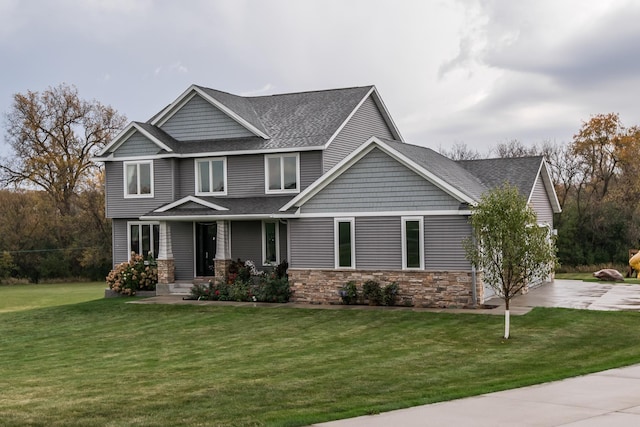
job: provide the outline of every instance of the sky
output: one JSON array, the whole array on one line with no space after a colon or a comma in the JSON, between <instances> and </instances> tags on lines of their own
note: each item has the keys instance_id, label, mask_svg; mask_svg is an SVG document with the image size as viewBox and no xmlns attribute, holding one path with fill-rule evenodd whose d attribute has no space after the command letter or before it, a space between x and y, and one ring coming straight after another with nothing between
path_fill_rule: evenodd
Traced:
<instances>
[{"instance_id":1,"label":"sky","mask_svg":"<svg viewBox=\"0 0 640 427\"><path fill-rule=\"evenodd\" d=\"M515 139L527 145L545 142L566 143L593 114L617 112L626 126L640 125L640 1L631 0L229 0L0 0L0 115L10 111L13 95L68 83L77 87L80 97L110 105L130 120L146 121L194 84L245 96L375 85L406 142L439 150L462 144L481 152ZM3 119L0 153L7 151Z\"/></svg>"}]
</instances>

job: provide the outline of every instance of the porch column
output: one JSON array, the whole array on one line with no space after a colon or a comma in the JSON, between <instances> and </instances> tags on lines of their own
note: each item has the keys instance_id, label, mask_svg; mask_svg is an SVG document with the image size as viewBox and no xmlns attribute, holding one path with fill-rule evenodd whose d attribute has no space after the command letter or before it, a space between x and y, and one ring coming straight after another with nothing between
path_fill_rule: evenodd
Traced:
<instances>
[{"instance_id":1,"label":"porch column","mask_svg":"<svg viewBox=\"0 0 640 427\"><path fill-rule=\"evenodd\" d=\"M228 273L228 269L231 262L231 243L229 237L230 222L228 221L220 220L216 222L217 229L216 242L215 273L216 278L225 278Z\"/></svg>"},{"instance_id":2,"label":"porch column","mask_svg":"<svg viewBox=\"0 0 640 427\"><path fill-rule=\"evenodd\" d=\"M161 221L159 225L159 251L157 259L158 275L158 284L165 285L174 283L175 279L175 265L172 250L172 243L170 225L165 221Z\"/></svg>"}]
</instances>

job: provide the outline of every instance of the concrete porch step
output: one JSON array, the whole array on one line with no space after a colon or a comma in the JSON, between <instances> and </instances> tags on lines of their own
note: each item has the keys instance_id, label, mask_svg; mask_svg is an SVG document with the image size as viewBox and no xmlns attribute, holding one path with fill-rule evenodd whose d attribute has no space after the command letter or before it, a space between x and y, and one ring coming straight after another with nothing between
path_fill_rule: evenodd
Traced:
<instances>
[{"instance_id":1,"label":"concrete porch step","mask_svg":"<svg viewBox=\"0 0 640 427\"><path fill-rule=\"evenodd\" d=\"M167 284L156 284L156 295L189 295L193 286L193 283L187 282L177 282L179 283Z\"/></svg>"}]
</instances>

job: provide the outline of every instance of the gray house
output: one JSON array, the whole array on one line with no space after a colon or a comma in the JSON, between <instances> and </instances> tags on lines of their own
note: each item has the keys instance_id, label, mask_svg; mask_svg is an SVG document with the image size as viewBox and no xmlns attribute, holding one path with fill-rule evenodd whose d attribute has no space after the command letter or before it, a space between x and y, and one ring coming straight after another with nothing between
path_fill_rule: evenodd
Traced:
<instances>
[{"instance_id":1,"label":"gray house","mask_svg":"<svg viewBox=\"0 0 640 427\"><path fill-rule=\"evenodd\" d=\"M506 180L517 186L537 212L539 223L553 229L553 213L560 209L544 160L540 157L455 162L429 149L405 143L374 86L254 97L243 97L193 85L147 123L133 122L94 158L106 165L106 215L113 220L113 264L126 261L132 252L157 255L159 271L158 292L169 292L176 283L191 283L195 278L224 277L232 259L253 260L259 269L268 269L287 259L294 300L318 303L339 302L337 290L351 279L361 283L369 279L399 283L404 303L420 306L461 306L483 301L489 294L465 257L461 241L470 234L468 206L477 202L483 193Z\"/></svg>"}]
</instances>

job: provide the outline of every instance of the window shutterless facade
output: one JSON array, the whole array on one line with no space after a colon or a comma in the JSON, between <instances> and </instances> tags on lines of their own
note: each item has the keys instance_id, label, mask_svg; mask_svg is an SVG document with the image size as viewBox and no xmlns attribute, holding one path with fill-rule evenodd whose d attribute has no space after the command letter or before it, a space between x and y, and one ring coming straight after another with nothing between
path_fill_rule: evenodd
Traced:
<instances>
[{"instance_id":1,"label":"window shutterless facade","mask_svg":"<svg viewBox=\"0 0 640 427\"><path fill-rule=\"evenodd\" d=\"M159 247L159 223L155 222L129 222L128 227L129 257L133 253L142 255L146 259L150 254L154 257L158 257Z\"/></svg>"},{"instance_id":2,"label":"window shutterless facade","mask_svg":"<svg viewBox=\"0 0 640 427\"><path fill-rule=\"evenodd\" d=\"M265 193L299 193L299 188L300 174L299 153L289 154L265 155Z\"/></svg>"},{"instance_id":3,"label":"window shutterless facade","mask_svg":"<svg viewBox=\"0 0 640 427\"><path fill-rule=\"evenodd\" d=\"M423 217L402 217L402 261L403 269L411 269L420 270L424 269L424 232Z\"/></svg>"},{"instance_id":4,"label":"window shutterless facade","mask_svg":"<svg viewBox=\"0 0 640 427\"><path fill-rule=\"evenodd\" d=\"M196 195L227 195L227 175L226 158L209 158L207 159L198 159L195 161L196 187Z\"/></svg>"},{"instance_id":5,"label":"window shutterless facade","mask_svg":"<svg viewBox=\"0 0 640 427\"><path fill-rule=\"evenodd\" d=\"M279 223L276 221L262 221L262 243L263 265L265 266L276 265L280 263L279 251Z\"/></svg>"},{"instance_id":6,"label":"window shutterless facade","mask_svg":"<svg viewBox=\"0 0 640 427\"><path fill-rule=\"evenodd\" d=\"M335 262L335 268L351 269L355 269L355 222L354 218L336 218L334 221L334 240Z\"/></svg>"},{"instance_id":7,"label":"window shutterless facade","mask_svg":"<svg viewBox=\"0 0 640 427\"><path fill-rule=\"evenodd\" d=\"M153 163L152 159L147 161L124 162L123 168L124 170L124 196L127 198L153 197Z\"/></svg>"}]
</instances>

